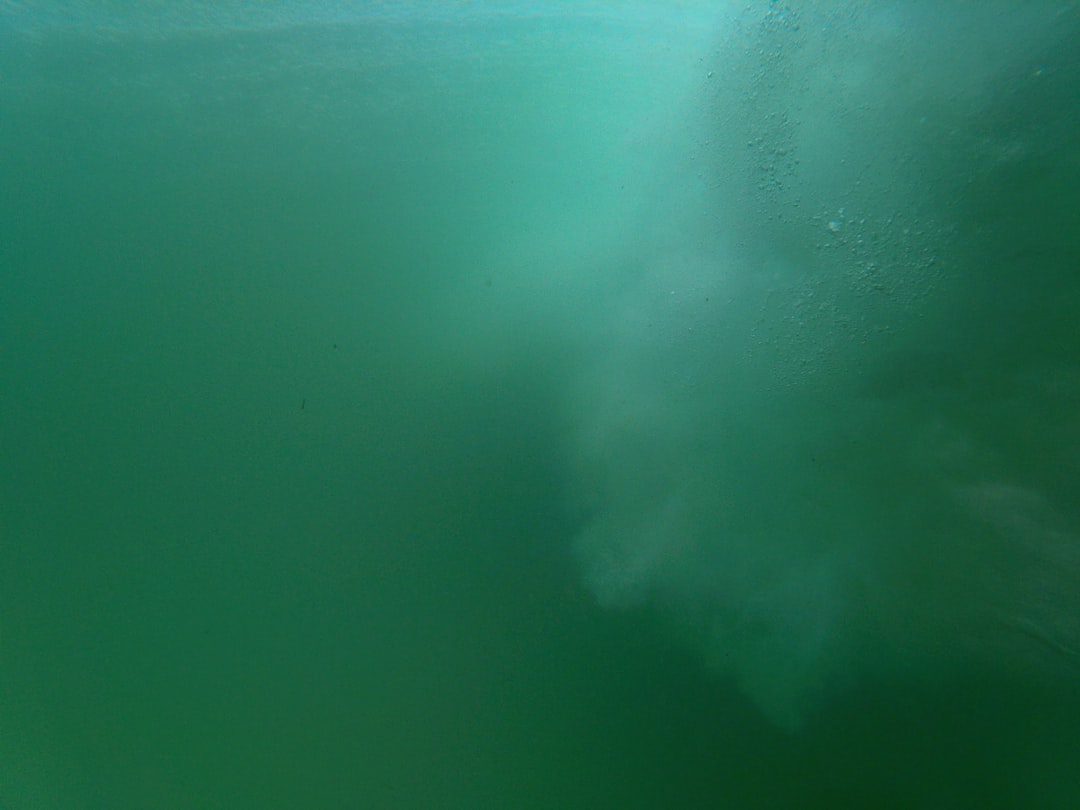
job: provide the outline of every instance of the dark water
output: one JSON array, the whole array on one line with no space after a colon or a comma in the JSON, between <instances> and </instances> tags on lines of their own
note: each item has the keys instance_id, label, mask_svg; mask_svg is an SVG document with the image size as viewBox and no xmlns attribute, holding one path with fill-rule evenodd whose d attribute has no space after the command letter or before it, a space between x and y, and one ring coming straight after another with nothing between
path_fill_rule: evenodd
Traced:
<instances>
[{"instance_id":1,"label":"dark water","mask_svg":"<svg viewBox=\"0 0 1080 810\"><path fill-rule=\"evenodd\" d=\"M355 808L1072 807L1080 803L1080 6L1074 2L755 2L746 3L436 4L3 4L0 25L0 808Z\"/></svg>"}]
</instances>

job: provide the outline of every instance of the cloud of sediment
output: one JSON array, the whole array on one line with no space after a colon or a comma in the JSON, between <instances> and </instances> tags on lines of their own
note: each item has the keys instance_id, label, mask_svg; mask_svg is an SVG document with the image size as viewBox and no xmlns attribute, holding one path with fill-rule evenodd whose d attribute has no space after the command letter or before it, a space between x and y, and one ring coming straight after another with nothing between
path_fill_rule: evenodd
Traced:
<instances>
[{"instance_id":1,"label":"cloud of sediment","mask_svg":"<svg viewBox=\"0 0 1080 810\"><path fill-rule=\"evenodd\" d=\"M962 662L1045 673L1080 666L1080 493L1078 340L1068 325L1080 287L1070 276L1076 260L1076 183L1061 182L1055 171L1080 178L1072 131L1080 73L1062 30L1080 31L1077 15L1046 4L1013 11L1010 25L964 3L939 14L913 4L761 3L724 30L694 125L695 173L672 171L666 201L685 188L693 216L666 207L606 256L614 279L601 305L590 307L576 381L566 392L570 501L584 518L573 548L584 578L601 604L616 609L653 603L670 611L713 667L731 678L778 724L793 729L852 681L868 674L934 676ZM1052 221L1038 221L1028 206L1036 198Z\"/></svg>"}]
</instances>

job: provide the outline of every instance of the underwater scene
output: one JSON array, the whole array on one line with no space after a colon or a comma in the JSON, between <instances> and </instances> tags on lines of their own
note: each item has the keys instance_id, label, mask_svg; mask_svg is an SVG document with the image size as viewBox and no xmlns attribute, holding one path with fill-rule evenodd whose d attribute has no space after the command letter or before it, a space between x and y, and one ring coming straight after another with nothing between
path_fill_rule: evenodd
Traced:
<instances>
[{"instance_id":1,"label":"underwater scene","mask_svg":"<svg viewBox=\"0 0 1080 810\"><path fill-rule=\"evenodd\" d=\"M372 0L7 2L0 3L0 801L2 810L546 808L1067 808L1080 806L1080 3L1075 0Z\"/></svg>"}]
</instances>

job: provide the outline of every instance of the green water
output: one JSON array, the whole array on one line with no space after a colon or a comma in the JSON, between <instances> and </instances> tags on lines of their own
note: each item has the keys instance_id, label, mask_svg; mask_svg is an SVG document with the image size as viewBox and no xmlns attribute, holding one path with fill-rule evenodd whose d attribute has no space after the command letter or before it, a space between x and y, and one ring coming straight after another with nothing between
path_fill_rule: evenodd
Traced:
<instances>
[{"instance_id":1,"label":"green water","mask_svg":"<svg viewBox=\"0 0 1080 810\"><path fill-rule=\"evenodd\" d=\"M423 808L1072 807L1080 801L1080 9L1075 2L791 3L174 4L4 4L0 22L0 808Z\"/></svg>"}]
</instances>

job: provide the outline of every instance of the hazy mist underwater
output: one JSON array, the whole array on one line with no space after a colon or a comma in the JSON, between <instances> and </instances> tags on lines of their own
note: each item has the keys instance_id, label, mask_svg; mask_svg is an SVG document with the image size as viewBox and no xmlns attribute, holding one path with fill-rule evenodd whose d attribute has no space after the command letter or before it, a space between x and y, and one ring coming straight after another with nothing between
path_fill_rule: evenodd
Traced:
<instances>
[{"instance_id":1,"label":"hazy mist underwater","mask_svg":"<svg viewBox=\"0 0 1080 810\"><path fill-rule=\"evenodd\" d=\"M1074 1L491 2L3 3L0 16L0 808L359 808L1080 807L1080 4Z\"/></svg>"}]
</instances>

